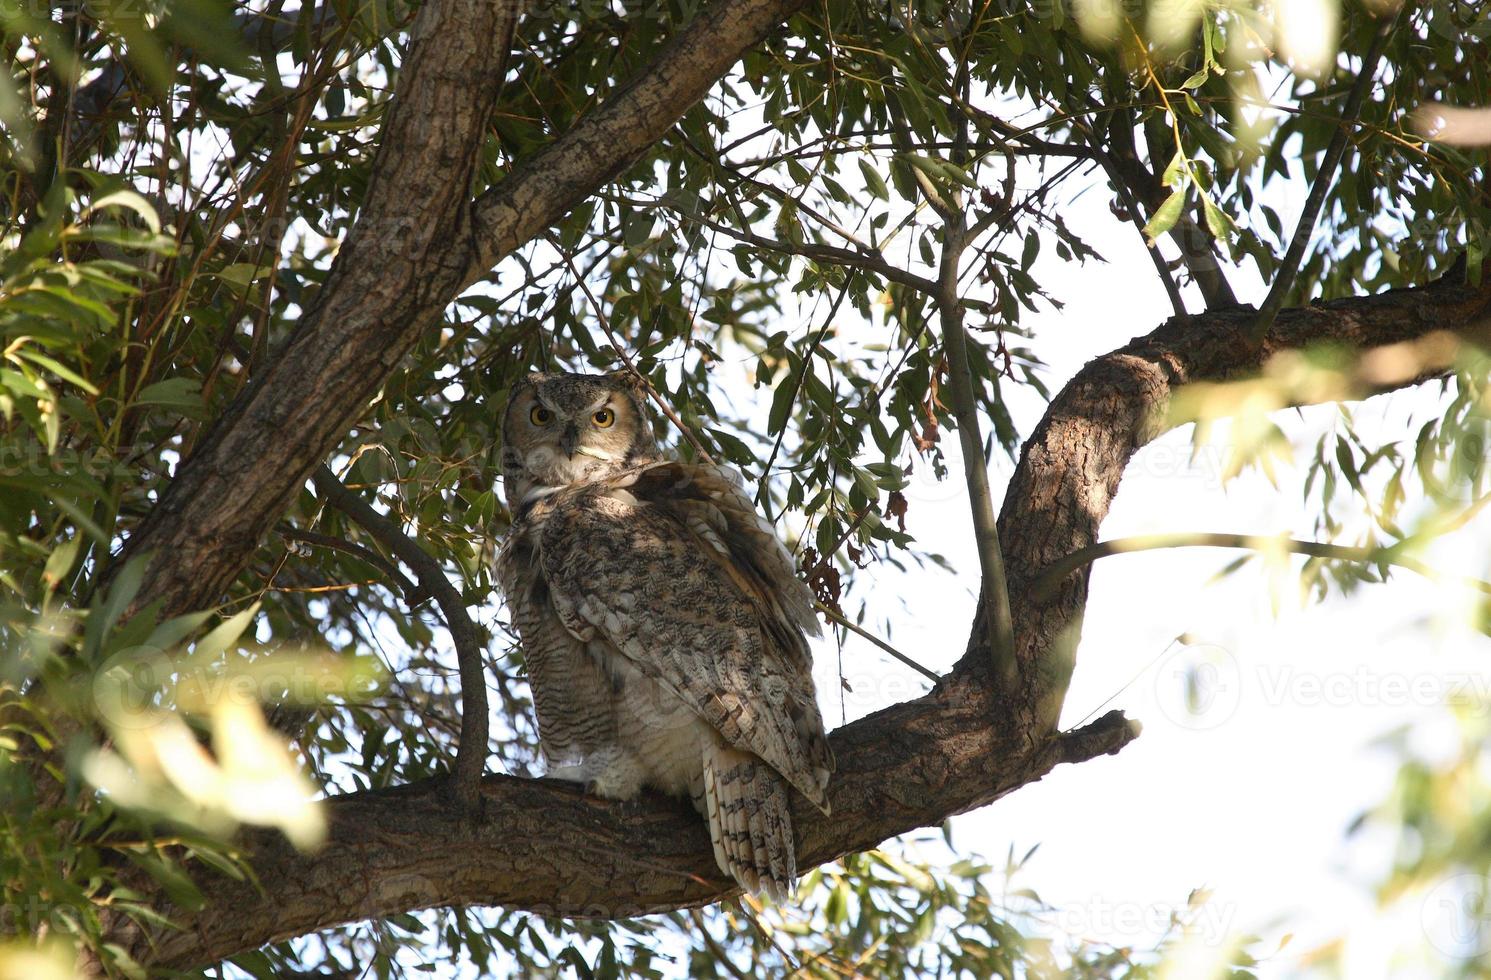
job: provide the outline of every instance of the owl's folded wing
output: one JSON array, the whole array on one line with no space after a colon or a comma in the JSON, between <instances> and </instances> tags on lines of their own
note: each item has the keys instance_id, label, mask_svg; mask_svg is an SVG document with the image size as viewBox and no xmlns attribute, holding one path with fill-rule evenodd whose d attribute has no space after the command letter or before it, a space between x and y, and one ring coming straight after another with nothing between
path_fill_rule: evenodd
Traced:
<instances>
[{"instance_id":1,"label":"owl's folded wing","mask_svg":"<svg viewBox=\"0 0 1491 980\"><path fill-rule=\"evenodd\" d=\"M732 745L761 757L826 813L825 787L834 765L813 692L809 652L801 631L816 624L809 595L793 573L790 559L735 485L712 468L665 462L603 484L572 488L556 496L540 537L540 558L554 607L566 629L588 641L597 632L646 675L683 700Z\"/></svg>"}]
</instances>

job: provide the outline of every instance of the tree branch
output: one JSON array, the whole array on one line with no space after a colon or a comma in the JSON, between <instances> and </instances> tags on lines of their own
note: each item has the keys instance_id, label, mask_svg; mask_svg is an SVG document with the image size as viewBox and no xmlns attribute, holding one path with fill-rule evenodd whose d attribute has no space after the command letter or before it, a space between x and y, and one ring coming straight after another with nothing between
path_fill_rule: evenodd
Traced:
<instances>
[{"instance_id":1,"label":"tree branch","mask_svg":"<svg viewBox=\"0 0 1491 980\"><path fill-rule=\"evenodd\" d=\"M828 820L804 802L794 812L801 866L807 867L996 800L1056 766L1119 750L1138 729L1115 712L1076 732L1052 735L1054 723L1035 724L1030 718L1060 707L1061 652L1076 646L1087 576L1070 574L1045 598L1031 588L1051 564L1092 543L1131 453L1164 429L1164 404L1189 381L1221 379L1256 369L1273 353L1329 340L1371 353L1442 331L1491 347L1491 283L1474 288L1446 279L1427 286L1282 312L1260 352L1239 341L1250 311L1220 311L1168 322L1149 335L1092 362L1060 393L1028 443L1007 495L1001 520L1023 533L1007 536L1016 649L1022 660L1021 690L997 693L984 679L992 668L983 632L977 627L963 660L926 695L846 726L830 736L839 767L829 791L835 816ZM713 863L704 826L683 802L649 797L638 807L584 797L576 788L552 781L489 776L481 784L487 819L477 825L450 810L440 780L330 799L331 842L316 855L299 854L277 835L260 833L245 841L259 886L215 878L201 881L208 902L199 912L163 907L183 928L146 934L127 920L113 920L111 934L141 962L156 967L190 968L278 940L370 916L450 904L491 904L568 916L617 917L704 904L732 894Z\"/></svg>"},{"instance_id":2,"label":"tree branch","mask_svg":"<svg viewBox=\"0 0 1491 980\"><path fill-rule=\"evenodd\" d=\"M486 693L483 637L467 613L461 593L451 584L438 562L387 517L377 512L366 500L346 487L324 464L316 469L313 479L318 492L334 507L368 532L414 573L423 592L433 597L440 608L457 655L461 684L461 726L457 752L455 789L458 800L470 807L479 801L481 780L488 749L489 711Z\"/></svg>"},{"instance_id":3,"label":"tree branch","mask_svg":"<svg viewBox=\"0 0 1491 980\"><path fill-rule=\"evenodd\" d=\"M484 811L495 817L475 826L451 809L438 779L395 789L354 793L328 801L330 840L317 854L298 853L276 834L258 832L247 841L260 887L217 876L197 876L207 902L199 912L167 910L183 928L123 937L132 956L153 970L193 968L282 939L361 919L434 906L495 905L558 916L614 919L714 903L739 891L715 866L705 826L686 802L649 794L639 803L618 803L591 797L561 781L490 776L483 781ZM981 806L1049 773L1056 765L1117 751L1138 733L1116 711L1073 733L1031 741L991 720L986 692L950 683L914 702L893 707L834 732L830 740L839 766L829 788L833 818L798 798L792 815L800 867L815 866L951 814Z\"/></svg>"},{"instance_id":4,"label":"tree branch","mask_svg":"<svg viewBox=\"0 0 1491 980\"><path fill-rule=\"evenodd\" d=\"M1388 390L1421 381L1443 365L1390 370L1406 350L1427 342L1435 359L1449 346L1434 339L1445 336L1491 348L1491 280L1471 288L1458 273L1424 286L1282 310L1260 348L1245 341L1254 313L1246 308L1217 309L1185 319L1173 318L1152 333L1087 364L1052 401L1043 420L1028 439L1010 483L1000 516L1022 677L1029 679L1012 711L1029 714L1041 724L1054 725L1075 657L1088 581L1086 570L1065 576L1051 595L1037 601L1035 585L1050 566L1094 543L1129 459L1137 449L1167 430L1169 399L1188 382L1227 380L1257 372L1276 353L1329 342L1361 352L1362 375L1372 390ZM962 662L974 669L986 646L982 623L976 625Z\"/></svg>"},{"instance_id":5,"label":"tree branch","mask_svg":"<svg viewBox=\"0 0 1491 980\"><path fill-rule=\"evenodd\" d=\"M1250 550L1265 553L1279 550L1317 558L1402 567L1435 581L1447 582L1456 581L1468 588L1491 594L1491 582L1469 577L1456 577L1444 575L1423 561L1401 554L1395 546L1368 548L1266 535L1249 535L1233 533L1178 532L1172 533L1130 536L1094 543L1054 563L1031 586L1037 597L1048 594L1070 574L1105 557L1144 551L1184 547L1207 547Z\"/></svg>"}]
</instances>

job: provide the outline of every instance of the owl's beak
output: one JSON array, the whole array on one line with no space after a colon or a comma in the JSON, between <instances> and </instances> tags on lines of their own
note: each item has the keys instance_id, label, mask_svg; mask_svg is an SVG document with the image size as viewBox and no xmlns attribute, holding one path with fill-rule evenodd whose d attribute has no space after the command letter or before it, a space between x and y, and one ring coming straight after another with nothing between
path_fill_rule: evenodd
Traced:
<instances>
[{"instance_id":1,"label":"owl's beak","mask_svg":"<svg viewBox=\"0 0 1491 980\"><path fill-rule=\"evenodd\" d=\"M572 424L566 427L561 435L560 444L562 451L568 456L573 457L576 451L578 442L578 431L576 426Z\"/></svg>"}]
</instances>

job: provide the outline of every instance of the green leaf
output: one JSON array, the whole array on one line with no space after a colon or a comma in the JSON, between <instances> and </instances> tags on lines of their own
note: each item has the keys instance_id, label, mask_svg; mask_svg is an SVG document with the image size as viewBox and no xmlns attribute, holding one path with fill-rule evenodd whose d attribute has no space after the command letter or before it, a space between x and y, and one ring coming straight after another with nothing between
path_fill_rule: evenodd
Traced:
<instances>
[{"instance_id":1,"label":"green leaf","mask_svg":"<svg viewBox=\"0 0 1491 980\"><path fill-rule=\"evenodd\" d=\"M135 191L127 189L119 189L95 199L82 212L80 216L84 220L96 213L108 208L124 208L137 214L153 234L160 234L162 226L154 208L144 197Z\"/></svg>"},{"instance_id":2,"label":"green leaf","mask_svg":"<svg viewBox=\"0 0 1491 980\"><path fill-rule=\"evenodd\" d=\"M1219 242L1228 242L1236 231L1236 225L1232 218L1207 196L1203 196L1202 200L1205 219L1209 231Z\"/></svg>"},{"instance_id":3,"label":"green leaf","mask_svg":"<svg viewBox=\"0 0 1491 980\"><path fill-rule=\"evenodd\" d=\"M1170 230L1177 222L1183 210L1187 192L1182 189L1174 191L1156 211L1144 228L1144 233L1151 245L1155 244L1157 238Z\"/></svg>"},{"instance_id":4,"label":"green leaf","mask_svg":"<svg viewBox=\"0 0 1491 980\"><path fill-rule=\"evenodd\" d=\"M200 383L194 379L185 377L173 377L149 385L135 397L133 404L140 405L157 405L176 408L189 417L199 417L206 412L200 396Z\"/></svg>"},{"instance_id":5,"label":"green leaf","mask_svg":"<svg viewBox=\"0 0 1491 980\"><path fill-rule=\"evenodd\" d=\"M867 188L876 197L882 200L889 200L889 195L888 189L883 178L867 160L860 158L858 164Z\"/></svg>"},{"instance_id":6,"label":"green leaf","mask_svg":"<svg viewBox=\"0 0 1491 980\"><path fill-rule=\"evenodd\" d=\"M198 642L193 651L197 657L210 660L225 652L229 647L237 642L259 611L260 603L254 603L217 626Z\"/></svg>"},{"instance_id":7,"label":"green leaf","mask_svg":"<svg viewBox=\"0 0 1491 980\"><path fill-rule=\"evenodd\" d=\"M71 369L52 358L25 348L19 348L14 352L17 356L36 364L48 370L92 395L96 395L100 392L97 387Z\"/></svg>"},{"instance_id":8,"label":"green leaf","mask_svg":"<svg viewBox=\"0 0 1491 980\"><path fill-rule=\"evenodd\" d=\"M1179 187L1181 181L1186 175L1187 159L1183 151L1177 150L1162 174L1161 181L1164 186L1171 187Z\"/></svg>"}]
</instances>

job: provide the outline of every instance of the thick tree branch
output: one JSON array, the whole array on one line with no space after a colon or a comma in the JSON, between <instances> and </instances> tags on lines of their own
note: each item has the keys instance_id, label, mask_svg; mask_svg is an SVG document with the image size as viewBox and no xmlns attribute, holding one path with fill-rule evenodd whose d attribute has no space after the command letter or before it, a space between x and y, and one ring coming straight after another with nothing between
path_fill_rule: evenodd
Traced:
<instances>
[{"instance_id":1,"label":"thick tree branch","mask_svg":"<svg viewBox=\"0 0 1491 980\"><path fill-rule=\"evenodd\" d=\"M1027 442L1008 489L1000 517L1022 674L1024 703L1011 707L1052 725L1058 715L1078 640L1088 580L1086 568L1066 577L1052 595L1037 601L1035 585L1049 567L1094 543L1131 455L1170 426L1167 409L1172 395L1189 382L1226 380L1254 374L1276 353L1328 342L1363 352L1360 374L1371 390L1390 390L1444 371L1446 335L1491 348L1491 280L1478 287L1467 286L1458 270L1430 285L1282 310L1260 348L1247 343L1247 329L1257 314L1246 308L1216 310L1186 319L1174 318L1152 333L1087 364L1058 395ZM984 623L977 622L962 664L975 670L984 648ZM1402 367L1420 353L1428 360Z\"/></svg>"},{"instance_id":2,"label":"thick tree branch","mask_svg":"<svg viewBox=\"0 0 1491 980\"><path fill-rule=\"evenodd\" d=\"M452 808L439 780L330 800L330 840L318 854L300 854L273 833L254 836L253 868L264 889L214 876L198 876L208 902L199 913L170 910L184 929L127 937L131 954L154 969L197 967L274 941L351 921L433 906L496 905L570 917L617 918L713 903L738 891L716 868L704 825L686 803L648 794L639 805L603 801L558 781L489 776L483 782L485 821L473 825ZM801 799L793 812L800 866L814 866L925 824L933 814L949 814L982 806L1050 772L1057 765L1117 751L1138 733L1117 711L1069 735L1048 736L1034 743L990 722L988 696L979 688L955 683L839 730L831 738L839 768L829 790L834 814L828 819Z\"/></svg>"}]
</instances>

